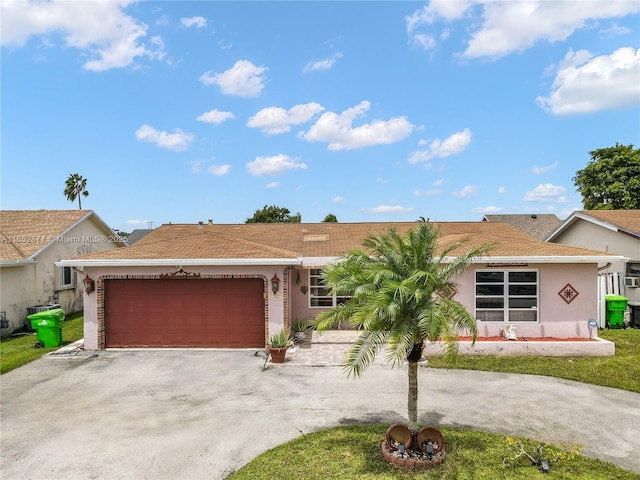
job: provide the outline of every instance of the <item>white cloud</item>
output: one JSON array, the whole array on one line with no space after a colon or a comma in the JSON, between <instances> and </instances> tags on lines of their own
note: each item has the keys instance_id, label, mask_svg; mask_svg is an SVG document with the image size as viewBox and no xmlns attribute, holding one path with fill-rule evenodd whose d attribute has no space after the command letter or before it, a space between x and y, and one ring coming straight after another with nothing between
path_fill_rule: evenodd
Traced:
<instances>
[{"instance_id":1,"label":"white cloud","mask_svg":"<svg viewBox=\"0 0 640 480\"><path fill-rule=\"evenodd\" d=\"M264 74L268 69L263 66L258 67L248 60L240 60L235 63L233 67L221 73L212 73L212 71L208 71L201 75L199 79L205 86L215 85L219 86L223 94L238 96L246 98L259 96L264 86L265 78Z\"/></svg>"},{"instance_id":2,"label":"white cloud","mask_svg":"<svg viewBox=\"0 0 640 480\"><path fill-rule=\"evenodd\" d=\"M222 176L228 173L231 167L231 165L225 164L223 165L213 165L208 168L208 172L216 176Z\"/></svg>"},{"instance_id":3,"label":"white cloud","mask_svg":"<svg viewBox=\"0 0 640 480\"><path fill-rule=\"evenodd\" d=\"M276 188L280 186L280 183L278 182L272 182L268 184L267 183L266 188Z\"/></svg>"},{"instance_id":4,"label":"white cloud","mask_svg":"<svg viewBox=\"0 0 640 480\"><path fill-rule=\"evenodd\" d=\"M259 111L247 121L247 126L254 128L261 128L263 132L268 135L278 134L287 132L291 130L291 125L296 125L307 122L314 116L324 110L323 106L314 102L312 103L295 105L291 109L287 110L279 107L268 107Z\"/></svg>"},{"instance_id":5,"label":"white cloud","mask_svg":"<svg viewBox=\"0 0 640 480\"><path fill-rule=\"evenodd\" d=\"M640 11L640 3L631 1L582 1L577 4L572 1L529 0L525 1L492 1L480 0L468 1L435 0L405 18L407 34L411 43L430 51L436 46L435 37L445 40L450 36L450 27L442 28L441 23L448 25L457 20L468 19L474 30L462 55L468 58L490 57L496 59L515 52L523 51L543 41L551 43L565 40L579 30L589 28L599 20L623 17ZM624 34L624 29L611 29L613 34ZM441 28L439 35L435 30ZM425 29L432 30L426 34Z\"/></svg>"},{"instance_id":6,"label":"white cloud","mask_svg":"<svg viewBox=\"0 0 640 480\"><path fill-rule=\"evenodd\" d=\"M200 28L207 28L207 21L204 17L200 16L195 16L193 17L184 17L180 20L182 25L188 28L194 26L199 29Z\"/></svg>"},{"instance_id":7,"label":"white cloud","mask_svg":"<svg viewBox=\"0 0 640 480\"><path fill-rule=\"evenodd\" d=\"M408 162L413 164L429 160L435 157L445 157L460 153L470 144L472 136L471 131L467 128L462 131L453 134L443 141L436 139L432 141L427 150L421 150L413 152L409 157Z\"/></svg>"},{"instance_id":8,"label":"white cloud","mask_svg":"<svg viewBox=\"0 0 640 480\"><path fill-rule=\"evenodd\" d=\"M192 134L183 132L181 129L176 129L174 133L168 133L165 131L159 131L144 123L135 133L137 139L143 141L148 142L160 147L176 151L181 151L186 150L193 141L195 137Z\"/></svg>"},{"instance_id":9,"label":"white cloud","mask_svg":"<svg viewBox=\"0 0 640 480\"><path fill-rule=\"evenodd\" d=\"M436 47L437 44L434 36L430 34L422 33L420 28L424 26L431 26L437 20L451 21L462 17L473 4L473 1L459 0L455 1L447 0L432 0L428 5L405 17L407 33L409 37L410 43L425 50L430 50ZM446 29L440 33L440 39L447 39L450 34L450 30Z\"/></svg>"},{"instance_id":10,"label":"white cloud","mask_svg":"<svg viewBox=\"0 0 640 480\"><path fill-rule=\"evenodd\" d=\"M433 183L432 185L437 187L440 186L444 185L447 182L443 179L439 179L434 182Z\"/></svg>"},{"instance_id":11,"label":"white cloud","mask_svg":"<svg viewBox=\"0 0 640 480\"><path fill-rule=\"evenodd\" d=\"M398 205L388 206L390 205L381 205L376 207L363 209L363 211L367 213L378 214L387 214L385 213L399 214L408 213L414 211L414 207L405 207Z\"/></svg>"},{"instance_id":12,"label":"white cloud","mask_svg":"<svg viewBox=\"0 0 640 480\"><path fill-rule=\"evenodd\" d=\"M552 164L547 166L540 166L534 165L530 171L534 174L541 174L555 169L559 166L557 161Z\"/></svg>"},{"instance_id":13,"label":"white cloud","mask_svg":"<svg viewBox=\"0 0 640 480\"><path fill-rule=\"evenodd\" d=\"M540 184L532 190L526 193L524 197L523 196L523 201L538 202L548 202L556 200L565 192L565 188L561 186L556 186L550 183Z\"/></svg>"},{"instance_id":14,"label":"white cloud","mask_svg":"<svg viewBox=\"0 0 640 480\"><path fill-rule=\"evenodd\" d=\"M458 198L463 198L476 194L478 190L477 186L470 185L466 185L462 190L456 191L453 192L453 195Z\"/></svg>"},{"instance_id":15,"label":"white cloud","mask_svg":"<svg viewBox=\"0 0 640 480\"><path fill-rule=\"evenodd\" d=\"M378 177L377 179L376 177L376 182L379 183L384 184L388 184L389 182L389 181L383 178Z\"/></svg>"},{"instance_id":16,"label":"white cloud","mask_svg":"<svg viewBox=\"0 0 640 480\"><path fill-rule=\"evenodd\" d=\"M338 52L330 57L322 60L317 61L309 62L304 66L303 71L304 73L308 73L314 71L322 71L331 69L337 60L338 59L343 57L343 53Z\"/></svg>"},{"instance_id":17,"label":"white cloud","mask_svg":"<svg viewBox=\"0 0 640 480\"><path fill-rule=\"evenodd\" d=\"M623 47L608 55L602 55L594 58L588 51L569 52L559 67L549 96L537 98L538 104L547 111L557 115L585 114L602 110L627 108L640 105L640 50L632 47Z\"/></svg>"},{"instance_id":18,"label":"white cloud","mask_svg":"<svg viewBox=\"0 0 640 480\"><path fill-rule=\"evenodd\" d=\"M581 1L578 8L576 2L564 1L529 0L531 1L500 1L483 3L483 22L480 30L474 33L463 55L470 58L487 57L497 58L530 48L541 41L553 42L564 41L576 31L587 28L594 20L620 17L640 11L640 3L631 1Z\"/></svg>"},{"instance_id":19,"label":"white cloud","mask_svg":"<svg viewBox=\"0 0 640 480\"><path fill-rule=\"evenodd\" d=\"M198 173L200 172L202 167L205 163L205 161L190 161L189 164L192 167L190 168L192 173Z\"/></svg>"},{"instance_id":20,"label":"white cloud","mask_svg":"<svg viewBox=\"0 0 640 480\"><path fill-rule=\"evenodd\" d=\"M474 213L480 213L485 214L498 213L504 210L503 209L502 207L492 206L487 206L485 207L475 207L470 210Z\"/></svg>"},{"instance_id":21,"label":"white cloud","mask_svg":"<svg viewBox=\"0 0 640 480\"><path fill-rule=\"evenodd\" d=\"M249 173L255 176L270 175L278 175L290 170L299 169L307 169L307 165L300 162L296 159L283 154L270 157L258 157L253 161L247 163L246 166Z\"/></svg>"},{"instance_id":22,"label":"white cloud","mask_svg":"<svg viewBox=\"0 0 640 480\"><path fill-rule=\"evenodd\" d=\"M498 193L502 194L507 193L507 189L506 188L501 186L501 187L498 188Z\"/></svg>"},{"instance_id":23,"label":"white cloud","mask_svg":"<svg viewBox=\"0 0 640 480\"><path fill-rule=\"evenodd\" d=\"M338 197L334 197L332 201L337 203L344 202L345 199L343 197L337 196Z\"/></svg>"},{"instance_id":24,"label":"white cloud","mask_svg":"<svg viewBox=\"0 0 640 480\"><path fill-rule=\"evenodd\" d=\"M412 44L420 47L425 50L430 50L436 47L437 44L435 39L431 35L423 34L414 34L411 38Z\"/></svg>"},{"instance_id":25,"label":"white cloud","mask_svg":"<svg viewBox=\"0 0 640 480\"><path fill-rule=\"evenodd\" d=\"M148 226L148 225L153 223L152 221L146 220L139 220L135 219L137 220L128 220L127 219L126 224L130 226L143 225Z\"/></svg>"},{"instance_id":26,"label":"white cloud","mask_svg":"<svg viewBox=\"0 0 640 480\"><path fill-rule=\"evenodd\" d=\"M455 1L447 0L432 0L428 5L416 11L411 15L405 17L408 34L413 34L420 26L433 24L436 20L441 19L449 21L462 17L473 4L473 1L459 0Z\"/></svg>"},{"instance_id":27,"label":"white cloud","mask_svg":"<svg viewBox=\"0 0 640 480\"><path fill-rule=\"evenodd\" d=\"M413 194L417 196L431 196L440 194L443 191L435 189L423 190L415 189L417 190L414 190Z\"/></svg>"},{"instance_id":28,"label":"white cloud","mask_svg":"<svg viewBox=\"0 0 640 480\"><path fill-rule=\"evenodd\" d=\"M216 125L220 124L229 119L234 119L235 117L232 112L219 111L215 109L208 112L206 112L198 116L196 120L203 122L212 124Z\"/></svg>"},{"instance_id":29,"label":"white cloud","mask_svg":"<svg viewBox=\"0 0 640 480\"><path fill-rule=\"evenodd\" d=\"M354 128L352 124L357 117L364 115L370 108L370 102L364 101L354 107L345 110L339 114L332 112L325 112L307 132L300 132L299 137L310 142L315 141L327 142L329 151L348 150L362 148L374 145L395 143L402 140L412 133L414 126L404 116L392 118L386 121L382 120L377 120Z\"/></svg>"},{"instance_id":30,"label":"white cloud","mask_svg":"<svg viewBox=\"0 0 640 480\"><path fill-rule=\"evenodd\" d=\"M125 9L131 1L100 1L52 2L3 1L1 5L2 28L1 45L11 45L24 46L31 36L44 36L57 32L62 35L65 47L78 48L90 58L83 65L84 69L92 71L102 71L114 68L121 68L132 64L136 58L144 56L154 59L161 59L164 55L163 45L157 36L152 39L153 48L147 48L141 40L147 35L147 25L126 14Z\"/></svg>"}]
</instances>

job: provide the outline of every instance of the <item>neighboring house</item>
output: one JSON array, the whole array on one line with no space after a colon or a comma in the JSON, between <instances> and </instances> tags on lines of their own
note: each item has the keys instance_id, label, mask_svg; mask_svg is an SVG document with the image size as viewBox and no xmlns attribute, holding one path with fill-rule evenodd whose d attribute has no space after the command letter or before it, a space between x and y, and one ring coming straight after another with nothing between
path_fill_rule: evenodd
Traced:
<instances>
[{"instance_id":1,"label":"neighboring house","mask_svg":"<svg viewBox=\"0 0 640 480\"><path fill-rule=\"evenodd\" d=\"M548 235L562 224L562 220L554 214L488 214L483 217L483 221L500 222L507 223L532 236L540 240L544 240Z\"/></svg>"},{"instance_id":2,"label":"neighboring house","mask_svg":"<svg viewBox=\"0 0 640 480\"><path fill-rule=\"evenodd\" d=\"M147 235L153 231L153 229L135 229L128 235L127 239L127 243L128 245L132 245L143 238Z\"/></svg>"},{"instance_id":3,"label":"neighboring house","mask_svg":"<svg viewBox=\"0 0 640 480\"><path fill-rule=\"evenodd\" d=\"M68 313L81 311L83 307L82 278L78 278L77 269L71 266L55 267L57 261L94 252L100 252L123 246L113 231L91 210L60 210L8 211L0 211L0 311L6 321L1 335L8 335L27 326L27 313L58 305Z\"/></svg>"},{"instance_id":4,"label":"neighboring house","mask_svg":"<svg viewBox=\"0 0 640 480\"><path fill-rule=\"evenodd\" d=\"M640 308L640 210L584 210L574 212L554 231L546 238L547 242L594 249L622 256L624 260L602 262L599 269L601 284L601 293L618 293L628 298L630 304L635 304ZM605 303L602 301L600 317L604 317Z\"/></svg>"},{"instance_id":5,"label":"neighboring house","mask_svg":"<svg viewBox=\"0 0 640 480\"><path fill-rule=\"evenodd\" d=\"M85 349L134 346L158 346L263 347L269 335L289 325L293 318L313 319L320 312L339 304L344 299L331 294L322 284L321 271L324 266L337 260L351 248L361 248L362 240L370 233L387 231L392 226L402 233L414 226L414 222L400 223L368 223L163 225L132 246L61 261L57 265L80 268L96 283L96 292L85 296ZM441 246L467 238L465 245L454 253L490 242L494 245L490 257L482 258L460 277L457 297L478 320L480 336L497 336L509 325L517 325L517 335L528 337L590 337L588 320L596 316L597 269L599 264L622 261L623 257L587 249L542 242L507 224L490 222L447 222L438 224Z\"/></svg>"}]
</instances>

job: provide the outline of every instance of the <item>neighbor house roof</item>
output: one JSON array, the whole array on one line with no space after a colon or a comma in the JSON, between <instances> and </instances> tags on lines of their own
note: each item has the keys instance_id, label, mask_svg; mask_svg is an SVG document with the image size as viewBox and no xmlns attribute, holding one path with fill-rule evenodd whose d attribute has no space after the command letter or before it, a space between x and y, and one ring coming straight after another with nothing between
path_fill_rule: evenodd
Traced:
<instances>
[{"instance_id":1,"label":"neighbor house roof","mask_svg":"<svg viewBox=\"0 0 640 480\"><path fill-rule=\"evenodd\" d=\"M127 243L128 245L132 245L143 238L147 235L153 231L153 229L134 229L127 237Z\"/></svg>"},{"instance_id":2,"label":"neighbor house roof","mask_svg":"<svg viewBox=\"0 0 640 480\"><path fill-rule=\"evenodd\" d=\"M562 224L562 220L554 214L491 214L483 216L483 221L500 222L507 223L540 240L544 240L548 235Z\"/></svg>"},{"instance_id":3,"label":"neighbor house roof","mask_svg":"<svg viewBox=\"0 0 640 480\"><path fill-rule=\"evenodd\" d=\"M576 222L581 220L593 223L607 229L633 236L640 239L640 210L584 210L573 212L565 221L565 222L547 236L546 241L552 241L559 235Z\"/></svg>"},{"instance_id":4,"label":"neighbor house roof","mask_svg":"<svg viewBox=\"0 0 640 480\"><path fill-rule=\"evenodd\" d=\"M91 210L1 210L0 215L0 261L4 264L25 263L32 262L41 251L63 238L65 233L84 220L93 217L107 232L112 230Z\"/></svg>"},{"instance_id":5,"label":"neighbor house roof","mask_svg":"<svg viewBox=\"0 0 640 480\"><path fill-rule=\"evenodd\" d=\"M386 232L391 226L402 233L416 226L415 222L397 223L338 223L228 224L187 225L183 224L163 225L133 245L125 248L91 254L60 262L66 265L120 265L124 266L147 265L245 264L321 264L344 255L349 249L362 248L362 240L369 234ZM467 242L452 252L452 257L475 247L491 243L490 261L519 261L536 259L541 262L595 262L609 260L613 257L607 253L540 241L508 224L493 222L445 222L437 224L440 233L439 242L442 248L463 240Z\"/></svg>"}]
</instances>

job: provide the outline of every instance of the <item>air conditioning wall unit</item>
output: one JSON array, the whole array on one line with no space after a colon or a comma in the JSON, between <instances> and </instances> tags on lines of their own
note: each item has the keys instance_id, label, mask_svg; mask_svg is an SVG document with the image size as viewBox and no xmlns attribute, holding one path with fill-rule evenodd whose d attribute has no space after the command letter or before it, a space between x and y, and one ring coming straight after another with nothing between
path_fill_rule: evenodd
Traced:
<instances>
[{"instance_id":1,"label":"air conditioning wall unit","mask_svg":"<svg viewBox=\"0 0 640 480\"><path fill-rule=\"evenodd\" d=\"M637 288L640 287L640 278L638 277L625 277L625 287Z\"/></svg>"}]
</instances>

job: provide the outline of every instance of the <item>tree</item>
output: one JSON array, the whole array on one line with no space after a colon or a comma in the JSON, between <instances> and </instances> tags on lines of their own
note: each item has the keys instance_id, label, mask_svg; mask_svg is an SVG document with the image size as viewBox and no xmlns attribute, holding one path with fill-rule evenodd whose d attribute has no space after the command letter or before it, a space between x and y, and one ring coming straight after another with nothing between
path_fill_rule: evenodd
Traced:
<instances>
[{"instance_id":1,"label":"tree","mask_svg":"<svg viewBox=\"0 0 640 480\"><path fill-rule=\"evenodd\" d=\"M69 201L74 202L77 197L78 201L79 209L82 209L81 204L81 196L87 197L90 193L86 190L86 186L87 180L81 176L77 173L69 175L65 183L64 194Z\"/></svg>"},{"instance_id":2,"label":"tree","mask_svg":"<svg viewBox=\"0 0 640 480\"><path fill-rule=\"evenodd\" d=\"M455 278L465 270L476 258L487 250L487 246L476 248L454 257L453 252L462 247L462 241L447 246L438 254L438 229L428 222L419 221L415 227L402 234L392 227L386 233L369 235L362 243L366 251L358 249L348 252L341 261L327 265L323 271L322 280L328 289L337 295L351 298L346 302L318 315L314 325L320 331L329 329L344 320L363 331L347 354L344 366L348 375L359 376L374 359L377 352L387 344L387 357L396 367L408 360L408 419L417 424L418 377L417 368L425 342L443 341L445 355L450 359L456 357L458 333L464 331L470 332L474 343L477 337L476 322L460 302L453 300L456 289Z\"/></svg>"},{"instance_id":3,"label":"tree","mask_svg":"<svg viewBox=\"0 0 640 480\"><path fill-rule=\"evenodd\" d=\"M590 152L591 160L585 168L578 171L573 179L574 184L582 196L584 210L597 210L640 209L640 149L634 149L632 145L621 145L617 143L614 147L599 149Z\"/></svg>"},{"instance_id":4,"label":"tree","mask_svg":"<svg viewBox=\"0 0 640 480\"><path fill-rule=\"evenodd\" d=\"M262 209L255 211L253 217L247 219L245 223L301 223L301 215L299 212L295 215L291 215L289 209L283 207L279 207L274 205L270 206L265 205Z\"/></svg>"},{"instance_id":5,"label":"tree","mask_svg":"<svg viewBox=\"0 0 640 480\"><path fill-rule=\"evenodd\" d=\"M334 214L330 213L326 215L326 216L322 221L322 223L338 223L337 217Z\"/></svg>"}]
</instances>

